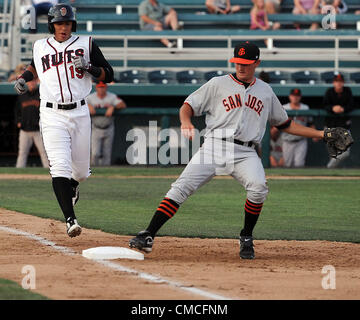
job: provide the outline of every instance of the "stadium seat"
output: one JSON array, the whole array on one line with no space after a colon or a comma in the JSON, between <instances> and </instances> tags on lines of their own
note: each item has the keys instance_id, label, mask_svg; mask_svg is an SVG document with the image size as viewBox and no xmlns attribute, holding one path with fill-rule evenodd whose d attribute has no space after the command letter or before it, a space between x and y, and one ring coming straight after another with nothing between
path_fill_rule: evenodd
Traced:
<instances>
[{"instance_id":1,"label":"stadium seat","mask_svg":"<svg viewBox=\"0 0 360 320\"><path fill-rule=\"evenodd\" d=\"M296 83L309 84L314 84L319 81L319 76L317 72L311 71L305 70L307 71L302 71L296 72L292 74L292 80L296 82Z\"/></svg>"},{"instance_id":2,"label":"stadium seat","mask_svg":"<svg viewBox=\"0 0 360 320\"><path fill-rule=\"evenodd\" d=\"M179 83L184 83L195 84L202 83L205 81L203 72L192 70L185 70L187 71L183 71L177 72L176 77Z\"/></svg>"},{"instance_id":3,"label":"stadium seat","mask_svg":"<svg viewBox=\"0 0 360 320\"><path fill-rule=\"evenodd\" d=\"M289 72L286 72L278 70L276 70L268 72L270 80L270 83L277 84L284 84L284 85L290 82L291 77Z\"/></svg>"},{"instance_id":4,"label":"stadium seat","mask_svg":"<svg viewBox=\"0 0 360 320\"><path fill-rule=\"evenodd\" d=\"M329 71L328 72L324 72L320 74L320 76L321 80L327 83L332 83L333 81L334 76L339 74L339 72ZM349 78L347 73L341 72L340 72L344 77L345 81Z\"/></svg>"},{"instance_id":5,"label":"stadium seat","mask_svg":"<svg viewBox=\"0 0 360 320\"><path fill-rule=\"evenodd\" d=\"M132 83L136 84L141 83L146 83L147 81L147 72L145 71L141 71L134 69L130 70L123 71L118 73L117 82L124 83Z\"/></svg>"},{"instance_id":6,"label":"stadium seat","mask_svg":"<svg viewBox=\"0 0 360 320\"><path fill-rule=\"evenodd\" d=\"M360 83L360 72L353 72L355 73L351 73L350 76L350 80L355 82L356 83Z\"/></svg>"},{"instance_id":7,"label":"stadium seat","mask_svg":"<svg viewBox=\"0 0 360 320\"><path fill-rule=\"evenodd\" d=\"M148 73L148 79L150 83L161 84L172 84L176 83L176 73L172 71L164 70L156 70Z\"/></svg>"},{"instance_id":8,"label":"stadium seat","mask_svg":"<svg viewBox=\"0 0 360 320\"><path fill-rule=\"evenodd\" d=\"M206 81L208 81L212 78L218 76L220 76L225 75L229 73L228 71L220 70L214 70L216 71L211 71L204 73L204 77Z\"/></svg>"}]
</instances>

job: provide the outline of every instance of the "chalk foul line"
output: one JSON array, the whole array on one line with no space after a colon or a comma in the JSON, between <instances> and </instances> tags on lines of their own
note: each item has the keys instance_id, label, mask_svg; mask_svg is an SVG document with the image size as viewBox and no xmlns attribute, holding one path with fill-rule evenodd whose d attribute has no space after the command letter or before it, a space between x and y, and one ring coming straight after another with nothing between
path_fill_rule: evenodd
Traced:
<instances>
[{"instance_id":1,"label":"chalk foul line","mask_svg":"<svg viewBox=\"0 0 360 320\"><path fill-rule=\"evenodd\" d=\"M226 297L213 293L191 286L187 286L178 282L171 280L166 279L159 276L147 273L123 266L120 264L112 261L104 260L90 260L108 268L114 270L127 273L135 277L154 283L159 284L159 283L167 285L173 288L176 288L197 295L207 298L217 300L233 300L232 298ZM2 231L13 234L26 237L27 238L36 241L45 246L51 247L54 250L66 255L73 256L77 256L81 257L85 259L82 255L71 249L66 247L57 245L56 243L39 236L20 230L0 225L0 231Z\"/></svg>"}]
</instances>

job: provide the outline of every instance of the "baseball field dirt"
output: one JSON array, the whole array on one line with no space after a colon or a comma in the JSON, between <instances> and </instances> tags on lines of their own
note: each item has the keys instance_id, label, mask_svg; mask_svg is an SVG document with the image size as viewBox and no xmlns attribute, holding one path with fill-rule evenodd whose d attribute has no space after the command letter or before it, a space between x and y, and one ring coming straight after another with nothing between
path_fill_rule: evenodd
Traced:
<instances>
[{"instance_id":1,"label":"baseball field dirt","mask_svg":"<svg viewBox=\"0 0 360 320\"><path fill-rule=\"evenodd\" d=\"M239 249L238 241L234 239L211 239L160 237L156 238L153 252L145 256L144 261L124 260L114 260L114 264L125 271L116 270L105 265L81 257L82 250L100 246L115 246L126 247L130 237L105 233L99 230L83 229L81 236L73 239L67 237L64 223L7 210L0 208L0 278L9 279L21 284L23 279L22 268L28 264L36 269L36 287L34 291L52 299L115 299L130 300L157 299L161 300L186 299L210 299L217 296L222 298L237 299L360 299L359 285L360 281L360 244L323 241L273 241L255 240L256 260L241 260L238 255ZM327 274L322 273L323 267L331 265L334 269L336 282L331 284L337 288L324 289L323 284L331 283L326 281ZM157 281L144 277L144 273L154 276ZM68 255L69 250L74 254Z\"/></svg>"}]
</instances>

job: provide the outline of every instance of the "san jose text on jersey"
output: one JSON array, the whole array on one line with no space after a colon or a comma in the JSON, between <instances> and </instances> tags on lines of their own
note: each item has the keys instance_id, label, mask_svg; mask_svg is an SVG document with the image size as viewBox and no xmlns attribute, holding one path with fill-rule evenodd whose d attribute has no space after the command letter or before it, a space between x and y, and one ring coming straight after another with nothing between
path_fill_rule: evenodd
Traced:
<instances>
[{"instance_id":1,"label":"san jose text on jersey","mask_svg":"<svg viewBox=\"0 0 360 320\"><path fill-rule=\"evenodd\" d=\"M90 61L91 45L92 41L90 36L71 36L69 39L61 43L55 40L54 37L38 40L35 42L33 50L33 59L36 71L40 81L40 99L48 102L63 103L69 103L81 100L91 92L92 86L92 78L90 74L74 67L72 60L72 56L83 56L86 61Z\"/></svg>"},{"instance_id":2,"label":"san jose text on jersey","mask_svg":"<svg viewBox=\"0 0 360 320\"><path fill-rule=\"evenodd\" d=\"M224 134L223 138L233 138L245 141L252 141L255 143L260 144L266 129L266 122L269 121L271 125L279 126L288 120L287 113L271 88L268 84L257 78L246 88L242 82L238 81L234 75L230 74L213 78L186 98L185 103L189 104L192 108L195 116L199 116L205 113L207 129L205 136L210 137L214 130L223 130Z\"/></svg>"}]
</instances>

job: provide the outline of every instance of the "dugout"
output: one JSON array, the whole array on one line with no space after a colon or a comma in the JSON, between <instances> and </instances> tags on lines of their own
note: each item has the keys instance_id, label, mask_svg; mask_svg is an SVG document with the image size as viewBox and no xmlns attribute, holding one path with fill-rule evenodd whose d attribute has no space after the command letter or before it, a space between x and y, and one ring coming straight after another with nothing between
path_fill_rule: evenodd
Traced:
<instances>
[{"instance_id":1,"label":"dugout","mask_svg":"<svg viewBox=\"0 0 360 320\"><path fill-rule=\"evenodd\" d=\"M116 111L115 124L115 134L112 158L112 165L122 165L127 164L126 154L127 150L134 142L126 140L127 132L134 128L145 128L149 126L149 121L156 121L159 129L168 128L179 130L178 110L187 95L200 85L184 85L180 87L176 85L166 86L166 94L164 94L164 86L145 84L140 92L144 95L139 95L139 86L132 84L115 84L108 87L108 90L115 93L126 101L128 109ZM15 125L14 114L14 108L16 97L13 93L12 84L0 84L2 103L0 110L0 166L15 166L18 142L18 130ZM323 94L329 85L315 86L303 85L299 86L303 93L303 102L309 105L311 109L303 114L312 115L317 128L323 128L325 111L320 109ZM360 137L360 109L352 112L352 132L355 142L351 150L351 156L340 166L349 167L360 167L360 145L358 137ZM328 160L325 143L313 143L310 138L306 162L307 167L324 167ZM273 85L274 90L283 104L288 102L287 96L293 86ZM37 155L36 149L33 148L28 159L28 166L40 166L40 161ZM268 167L267 156L267 147L270 136L266 135L263 140L263 166ZM204 117L193 118L195 127L201 130L205 127ZM353 90L357 107L360 107L360 93L356 86ZM178 163L181 163L181 156L182 152L178 150ZM176 148L176 144L171 143L169 148ZM159 142L157 148L161 147L164 142ZM154 148L153 144L149 147Z\"/></svg>"}]
</instances>

